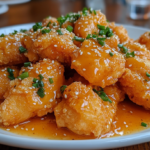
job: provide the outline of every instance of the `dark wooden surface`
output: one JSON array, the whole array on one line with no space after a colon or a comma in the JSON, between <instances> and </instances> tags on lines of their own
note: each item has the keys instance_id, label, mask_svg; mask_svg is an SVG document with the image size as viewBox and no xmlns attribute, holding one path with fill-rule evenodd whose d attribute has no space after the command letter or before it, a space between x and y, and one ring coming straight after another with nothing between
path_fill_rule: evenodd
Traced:
<instances>
[{"instance_id":1,"label":"dark wooden surface","mask_svg":"<svg viewBox=\"0 0 150 150\"><path fill-rule=\"evenodd\" d=\"M64 15L69 12L76 12L82 9L87 4L86 1L82 0L31 0L30 2L22 4L14 5L10 5L9 8L8 12L5 13L0 15L0 27L3 27L12 25L28 23L41 21L43 18L50 15L51 16L58 17L63 14ZM106 0L103 2L104 6L102 9L106 16L109 21L114 21L118 23L124 24L128 24L138 26L149 28L150 28L150 20L136 20L136 21L129 18L127 14L128 13L127 8L127 6L122 4L121 2L117 3L111 3L111 0ZM115 149L113 150L150 150L150 143L146 143L137 145L134 146L126 147ZM0 146L0 150L22 150L24 149L1 145ZM98 5L101 6L101 4Z\"/></svg>"}]
</instances>

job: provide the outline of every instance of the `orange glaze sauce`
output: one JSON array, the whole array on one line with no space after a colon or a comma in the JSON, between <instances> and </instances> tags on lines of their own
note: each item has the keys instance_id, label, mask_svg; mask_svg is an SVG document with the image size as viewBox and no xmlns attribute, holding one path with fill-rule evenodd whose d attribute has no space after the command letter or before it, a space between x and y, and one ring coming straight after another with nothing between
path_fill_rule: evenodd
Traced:
<instances>
[{"instance_id":1,"label":"orange glaze sauce","mask_svg":"<svg viewBox=\"0 0 150 150\"><path fill-rule=\"evenodd\" d=\"M94 136L90 136L78 135L70 131L66 128L58 128L55 122L55 118L53 113L48 115L40 118L36 117L29 120L18 125L12 126L7 127L1 126L2 129L18 134L26 136L35 137L37 138L52 139L70 140L75 139L73 140L90 139L94 139ZM101 138L108 137L124 135L131 134L146 129L150 126L150 111L146 110L142 107L135 104L128 100L125 100L118 105L118 108L117 113L110 132L106 134L101 136ZM145 127L141 126L141 122L145 122L149 126Z\"/></svg>"}]
</instances>

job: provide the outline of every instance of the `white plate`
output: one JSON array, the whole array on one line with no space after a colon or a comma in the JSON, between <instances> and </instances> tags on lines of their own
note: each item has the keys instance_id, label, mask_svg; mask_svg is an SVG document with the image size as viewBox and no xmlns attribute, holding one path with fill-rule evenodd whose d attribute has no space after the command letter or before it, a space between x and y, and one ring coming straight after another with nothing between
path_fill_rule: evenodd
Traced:
<instances>
[{"instance_id":1,"label":"white plate","mask_svg":"<svg viewBox=\"0 0 150 150\"><path fill-rule=\"evenodd\" d=\"M5 4L9 5L20 4L25 3L31 1L29 0L0 0L0 4Z\"/></svg>"},{"instance_id":2,"label":"white plate","mask_svg":"<svg viewBox=\"0 0 150 150\"><path fill-rule=\"evenodd\" d=\"M0 14L2 14L8 11L8 6L6 5L0 5Z\"/></svg>"},{"instance_id":3,"label":"white plate","mask_svg":"<svg viewBox=\"0 0 150 150\"><path fill-rule=\"evenodd\" d=\"M38 139L24 136L13 134L9 132L1 130L0 131L0 143L3 144L17 147L33 149L40 149L44 150L49 149L75 149L108 149L122 147L138 144L150 141L150 129L149 129L136 133L124 136L115 137L102 139L82 140L52 140ZM143 28L126 25L123 26L128 30L128 32L130 37L134 39L136 39L142 34L145 32L150 30L150 29L145 29ZM2 28L0 30L0 34L4 33L5 34L15 31L13 30L28 29L34 24L24 24L22 25L13 26Z\"/></svg>"}]
</instances>

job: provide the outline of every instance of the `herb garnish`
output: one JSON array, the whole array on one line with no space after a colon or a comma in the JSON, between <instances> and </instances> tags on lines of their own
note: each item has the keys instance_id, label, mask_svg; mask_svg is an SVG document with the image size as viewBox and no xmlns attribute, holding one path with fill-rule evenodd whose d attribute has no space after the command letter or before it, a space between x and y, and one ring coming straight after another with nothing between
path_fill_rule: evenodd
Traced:
<instances>
[{"instance_id":1,"label":"herb garnish","mask_svg":"<svg viewBox=\"0 0 150 150\"><path fill-rule=\"evenodd\" d=\"M64 91L67 87L67 85L62 85L60 88L61 93L65 92Z\"/></svg>"},{"instance_id":2,"label":"herb garnish","mask_svg":"<svg viewBox=\"0 0 150 150\"><path fill-rule=\"evenodd\" d=\"M27 52L27 49L22 46L20 46L19 49L20 53L24 53Z\"/></svg>"},{"instance_id":3,"label":"herb garnish","mask_svg":"<svg viewBox=\"0 0 150 150\"><path fill-rule=\"evenodd\" d=\"M28 72L23 72L20 76L16 77L22 80L28 77L29 77L29 76Z\"/></svg>"},{"instance_id":4,"label":"herb garnish","mask_svg":"<svg viewBox=\"0 0 150 150\"><path fill-rule=\"evenodd\" d=\"M100 88L102 89L98 91L95 89L93 89L94 92L98 94L98 95L103 101L107 101L111 103L113 102L108 98L108 97L102 88Z\"/></svg>"},{"instance_id":5,"label":"herb garnish","mask_svg":"<svg viewBox=\"0 0 150 150\"><path fill-rule=\"evenodd\" d=\"M13 69L9 68L7 68L7 72L9 73L8 77L10 80L14 80L15 78L13 73Z\"/></svg>"}]
</instances>

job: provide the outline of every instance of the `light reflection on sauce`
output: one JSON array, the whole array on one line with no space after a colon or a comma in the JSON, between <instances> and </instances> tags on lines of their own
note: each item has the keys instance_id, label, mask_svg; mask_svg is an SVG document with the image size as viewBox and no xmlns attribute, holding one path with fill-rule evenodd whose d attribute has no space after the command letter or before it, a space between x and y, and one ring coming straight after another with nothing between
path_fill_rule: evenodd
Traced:
<instances>
[{"instance_id":1,"label":"light reflection on sauce","mask_svg":"<svg viewBox=\"0 0 150 150\"><path fill-rule=\"evenodd\" d=\"M52 139L71 140L90 139L94 139L94 136L90 136L78 135L70 131L66 128L58 128L55 122L55 118L53 113L48 115L41 118L33 118L28 121L25 122L15 126L10 126L6 128L6 127L1 126L2 129L18 134L32 137L48 139ZM125 135L130 134L143 130L148 128L146 127L141 126L141 122L143 122L147 123L148 127L150 127L150 111L148 111L141 107L136 105L128 100L124 100L126 101L120 103L118 107L117 113L110 132L106 134L101 136L101 138L108 137Z\"/></svg>"}]
</instances>

